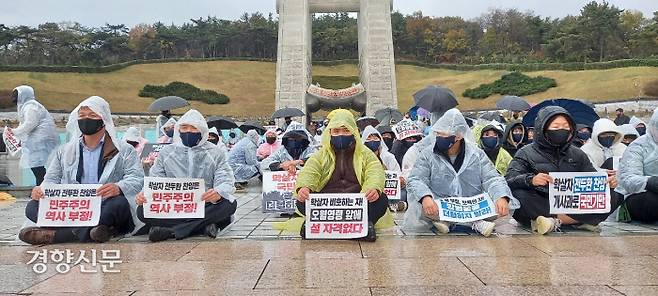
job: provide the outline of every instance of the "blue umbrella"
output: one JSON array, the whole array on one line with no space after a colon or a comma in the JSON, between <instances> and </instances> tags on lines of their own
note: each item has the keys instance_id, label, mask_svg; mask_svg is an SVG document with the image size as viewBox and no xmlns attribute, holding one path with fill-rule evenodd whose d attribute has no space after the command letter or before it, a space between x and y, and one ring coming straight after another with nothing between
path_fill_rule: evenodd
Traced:
<instances>
[{"instance_id":1,"label":"blue umbrella","mask_svg":"<svg viewBox=\"0 0 658 296\"><path fill-rule=\"evenodd\" d=\"M523 124L527 127L534 127L536 116L541 109L547 106L560 106L567 110L573 119L577 124L584 124L589 126L593 126L595 121L596 121L600 118L593 108L579 100L567 99L562 98L560 99L553 99L544 101L532 107L523 118Z\"/></svg>"}]
</instances>

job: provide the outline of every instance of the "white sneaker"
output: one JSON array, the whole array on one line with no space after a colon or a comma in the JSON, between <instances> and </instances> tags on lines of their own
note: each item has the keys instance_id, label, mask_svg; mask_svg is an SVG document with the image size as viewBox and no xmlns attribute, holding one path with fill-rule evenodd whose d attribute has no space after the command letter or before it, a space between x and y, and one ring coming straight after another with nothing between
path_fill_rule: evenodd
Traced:
<instances>
[{"instance_id":1,"label":"white sneaker","mask_svg":"<svg viewBox=\"0 0 658 296\"><path fill-rule=\"evenodd\" d=\"M483 220L479 220L479 221L472 222L471 226L473 230L481 234L485 237L489 237L492 233L495 227L495 223Z\"/></svg>"},{"instance_id":2,"label":"white sneaker","mask_svg":"<svg viewBox=\"0 0 658 296\"><path fill-rule=\"evenodd\" d=\"M450 232L450 227L452 225L448 222L440 221L433 221L432 223L437 230L440 234L446 234Z\"/></svg>"},{"instance_id":3,"label":"white sneaker","mask_svg":"<svg viewBox=\"0 0 658 296\"><path fill-rule=\"evenodd\" d=\"M560 230L561 224L562 224L560 220L556 218L549 218L541 216L539 216L535 221L534 231L535 230L536 230L538 234L543 235L549 232L559 232Z\"/></svg>"}]
</instances>

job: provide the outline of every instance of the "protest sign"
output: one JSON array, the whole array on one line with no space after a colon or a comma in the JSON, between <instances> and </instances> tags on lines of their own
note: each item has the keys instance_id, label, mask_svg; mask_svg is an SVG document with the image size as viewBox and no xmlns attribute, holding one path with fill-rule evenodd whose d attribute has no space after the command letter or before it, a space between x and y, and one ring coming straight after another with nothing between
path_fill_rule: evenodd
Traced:
<instances>
[{"instance_id":1,"label":"protest sign","mask_svg":"<svg viewBox=\"0 0 658 296\"><path fill-rule=\"evenodd\" d=\"M482 194L471 197L447 197L438 199L439 209L439 216L441 221L446 221L450 222L463 223L472 222L485 219L491 217L496 216L495 206L491 198L485 194Z\"/></svg>"},{"instance_id":2,"label":"protest sign","mask_svg":"<svg viewBox=\"0 0 658 296\"><path fill-rule=\"evenodd\" d=\"M20 142L15 136L9 129L8 127L5 127L2 136L8 152L12 156L16 155L21 149L22 147Z\"/></svg>"},{"instance_id":3,"label":"protest sign","mask_svg":"<svg viewBox=\"0 0 658 296\"><path fill-rule=\"evenodd\" d=\"M400 189L401 191L400 172L390 171L386 170L385 173L386 179L385 183L384 192L387 196L389 200L401 200L401 194Z\"/></svg>"},{"instance_id":4,"label":"protest sign","mask_svg":"<svg viewBox=\"0 0 658 296\"><path fill-rule=\"evenodd\" d=\"M549 202L551 214L581 214L604 213L609 213L611 208L610 199L610 190L607 181L607 172L561 172L548 174L555 179L553 183L549 185Z\"/></svg>"},{"instance_id":5,"label":"protest sign","mask_svg":"<svg viewBox=\"0 0 658 296\"><path fill-rule=\"evenodd\" d=\"M348 239L365 237L368 232L368 203L363 194L311 194L309 199L306 202L306 226L305 230L307 239Z\"/></svg>"},{"instance_id":6,"label":"protest sign","mask_svg":"<svg viewBox=\"0 0 658 296\"><path fill-rule=\"evenodd\" d=\"M170 144L167 143L163 144L145 143L141 155L142 160L149 160L154 161L158 156L161 150L168 145Z\"/></svg>"},{"instance_id":7,"label":"protest sign","mask_svg":"<svg viewBox=\"0 0 658 296\"><path fill-rule=\"evenodd\" d=\"M161 178L157 177L145 177L143 192L147 202L144 206L144 218L172 219L185 218L204 218L205 214L205 203L202 199L202 195L206 191L204 179Z\"/></svg>"},{"instance_id":8,"label":"protest sign","mask_svg":"<svg viewBox=\"0 0 658 296\"><path fill-rule=\"evenodd\" d=\"M273 172L267 171L263 173L262 202L262 213L295 213L295 200L293 197L293 193L297 176L296 175L291 175L286 171Z\"/></svg>"},{"instance_id":9,"label":"protest sign","mask_svg":"<svg viewBox=\"0 0 658 296\"><path fill-rule=\"evenodd\" d=\"M395 135L398 140L402 140L409 137L416 136L422 136L423 134L421 129L417 125L417 124L410 120L403 120L394 125L393 131Z\"/></svg>"},{"instance_id":10,"label":"protest sign","mask_svg":"<svg viewBox=\"0 0 658 296\"><path fill-rule=\"evenodd\" d=\"M44 193L44 198L39 201L39 205L37 222L37 226L42 227L86 227L97 226L100 218L102 198L96 195L96 191L102 185L98 184L42 184L41 187Z\"/></svg>"}]
</instances>

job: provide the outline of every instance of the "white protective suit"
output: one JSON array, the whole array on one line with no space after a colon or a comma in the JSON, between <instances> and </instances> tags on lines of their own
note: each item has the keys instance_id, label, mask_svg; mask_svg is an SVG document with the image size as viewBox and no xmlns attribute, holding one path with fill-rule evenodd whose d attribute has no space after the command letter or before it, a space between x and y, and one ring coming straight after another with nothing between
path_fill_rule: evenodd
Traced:
<instances>
[{"instance_id":1,"label":"white protective suit","mask_svg":"<svg viewBox=\"0 0 658 296\"><path fill-rule=\"evenodd\" d=\"M33 88L29 86L22 85L14 89L18 93L17 102L18 118L20 123L18 127L12 130L15 136L21 141L22 147L22 154L20 162L21 167L28 168L46 166L50 155L56 149L59 144L59 139L54 121L46 108L36 100Z\"/></svg>"},{"instance_id":2,"label":"white protective suit","mask_svg":"<svg viewBox=\"0 0 658 296\"><path fill-rule=\"evenodd\" d=\"M259 172L259 168L260 164L257 157L257 149L260 137L255 130L249 130L246 137L242 139L233 147L229 153L229 163L235 175L236 182L246 182L257 175Z\"/></svg>"},{"instance_id":3,"label":"white protective suit","mask_svg":"<svg viewBox=\"0 0 658 296\"><path fill-rule=\"evenodd\" d=\"M226 153L217 146L207 141L209 130L203 115L196 110L192 109L185 113L178 121L175 128L173 144L165 146L161 151L153 166L150 170L150 176L156 177L175 178L195 178L204 179L206 190L213 189L223 198L231 202L235 201L234 193L235 191L233 173L227 161ZM198 129L202 136L201 142L192 148L183 145L180 135L180 126L184 124L191 125Z\"/></svg>"},{"instance_id":4,"label":"white protective suit","mask_svg":"<svg viewBox=\"0 0 658 296\"><path fill-rule=\"evenodd\" d=\"M404 227L409 229L430 227L422 218L422 207L420 200L425 196L429 195L436 199L440 197L469 197L484 193L488 194L495 201L502 197L510 198L510 209L516 209L520 207L519 201L514 198L505 180L497 171L484 152L476 146L472 133L460 111L456 109L449 109L433 126L431 131L436 132L440 131L464 137L465 148L463 164L457 173L447 159L434 153L434 145L423 147L420 151L416 162L407 183L409 209L405 215Z\"/></svg>"},{"instance_id":5,"label":"white protective suit","mask_svg":"<svg viewBox=\"0 0 658 296\"><path fill-rule=\"evenodd\" d=\"M269 156L262 161L260 166L262 171L271 171L270 165L274 163L282 163L286 161L290 161L294 159L288 152L283 143L287 142L287 138L291 136L293 133L301 135L306 138L309 142L308 146L301 154L299 159L306 160L317 150L317 146L313 144L315 141L308 131L305 128L303 124L294 121L289 124L287 129L282 137L282 146ZM298 169L302 168L300 166Z\"/></svg>"},{"instance_id":6,"label":"white protective suit","mask_svg":"<svg viewBox=\"0 0 658 296\"><path fill-rule=\"evenodd\" d=\"M81 107L88 107L103 118L106 134L105 141L111 140L118 153L107 162L102 173L99 177L99 184L116 183L130 205L135 231L143 226L137 217L136 210L135 196L142 190L144 174L141 163L135 149L125 142L117 138L114 124L112 119L109 105L102 97L92 96L81 102L71 113L66 127L70 137L69 142L59 147L48 167L43 184L78 184L77 178L80 155L80 139L82 134L78 126L78 112Z\"/></svg>"},{"instance_id":7,"label":"white protective suit","mask_svg":"<svg viewBox=\"0 0 658 296\"><path fill-rule=\"evenodd\" d=\"M400 167L394 155L389 152L387 147L383 140L382 136L377 130L377 129L369 125L363 131L361 139L364 144L367 138L372 134L376 134L380 139L381 143L379 149L379 157L383 164L385 169L389 171L401 172Z\"/></svg>"},{"instance_id":8,"label":"white protective suit","mask_svg":"<svg viewBox=\"0 0 658 296\"><path fill-rule=\"evenodd\" d=\"M607 159L613 157L621 157L626 149L625 145L621 143L623 137L619 130L619 128L611 119L603 118L598 120L594 123L592 135L590 139L581 148L581 150L586 153L593 165L597 170L601 170L600 168ZM613 145L609 148L603 147L600 143L598 137L601 133L612 132L616 133L615 139Z\"/></svg>"},{"instance_id":9,"label":"white protective suit","mask_svg":"<svg viewBox=\"0 0 658 296\"><path fill-rule=\"evenodd\" d=\"M658 107L654 112L647 127L647 133L637 139L627 147L620 162L620 168L618 172L618 180L619 184L615 191L627 197L630 195L645 192L648 179L652 176L658 176Z\"/></svg>"}]
</instances>

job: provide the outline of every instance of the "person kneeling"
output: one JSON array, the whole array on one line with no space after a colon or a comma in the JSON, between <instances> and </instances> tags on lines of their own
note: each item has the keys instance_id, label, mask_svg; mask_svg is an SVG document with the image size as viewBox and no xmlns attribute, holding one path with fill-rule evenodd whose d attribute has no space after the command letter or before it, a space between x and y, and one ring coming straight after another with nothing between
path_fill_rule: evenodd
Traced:
<instances>
[{"instance_id":1,"label":"person kneeling","mask_svg":"<svg viewBox=\"0 0 658 296\"><path fill-rule=\"evenodd\" d=\"M383 192L385 180L385 174L384 169L376 156L361 141L357 125L351 112L343 109L338 109L330 112L330 120L327 127L328 131L322 134L322 147L309 158L303 169L299 171L296 183L295 195L297 208L303 215L305 211L305 204L311 193L364 193L368 203L368 217L369 223L367 241L376 241L376 236L374 225L387 213L389 200ZM305 238L305 228L302 227L300 234Z\"/></svg>"},{"instance_id":2,"label":"person kneeling","mask_svg":"<svg viewBox=\"0 0 658 296\"><path fill-rule=\"evenodd\" d=\"M161 241L173 238L180 240L195 234L204 234L212 238L216 238L220 227L228 225L236 209L236 201L232 195L235 191L233 174L228 164L226 156L222 149L207 141L209 130L203 116L197 110L190 110L182 116L176 124L174 136L174 143L163 148L150 171L150 176L154 177L175 178L195 178L204 179L207 191L202 195L202 199L205 203L205 217L197 219L157 219L144 217L144 205L148 203L142 191L137 195L136 200L138 207L138 218L149 227L149 240L153 242Z\"/></svg>"},{"instance_id":3,"label":"person kneeling","mask_svg":"<svg viewBox=\"0 0 658 296\"><path fill-rule=\"evenodd\" d=\"M414 224L420 220L431 223L439 233L445 234L449 232L454 223L439 220L439 208L434 198L449 197L470 197L485 193L492 197L495 203L498 217L507 216L510 208L518 208L518 201L514 199L504 179L494 167L484 151L477 147L471 131L460 111L456 109L450 109L433 125L432 130L435 134L435 145L423 148L420 152L408 181L408 189L411 193L411 206L405 217L405 226ZM470 223L471 228L486 237L492 234L496 223L484 220L480 220Z\"/></svg>"}]
</instances>

